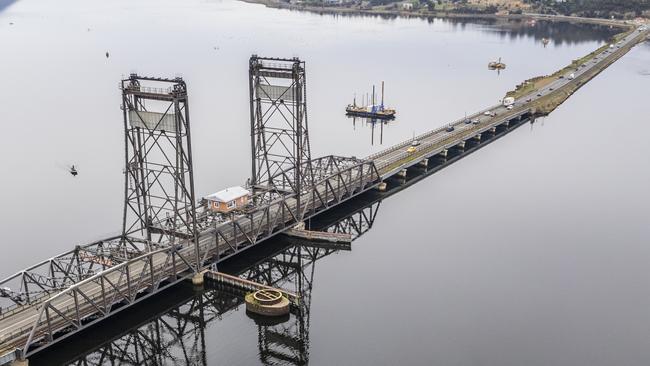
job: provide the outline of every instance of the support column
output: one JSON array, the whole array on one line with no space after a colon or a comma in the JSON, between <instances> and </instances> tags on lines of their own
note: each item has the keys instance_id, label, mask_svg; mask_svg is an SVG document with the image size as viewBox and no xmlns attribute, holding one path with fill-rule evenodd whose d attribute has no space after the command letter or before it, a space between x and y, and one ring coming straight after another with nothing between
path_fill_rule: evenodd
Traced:
<instances>
[{"instance_id":1,"label":"support column","mask_svg":"<svg viewBox=\"0 0 650 366\"><path fill-rule=\"evenodd\" d=\"M492 133L496 133L497 128L495 127L491 127L489 131Z\"/></svg>"},{"instance_id":2,"label":"support column","mask_svg":"<svg viewBox=\"0 0 650 366\"><path fill-rule=\"evenodd\" d=\"M203 286L204 282L204 272L202 271L194 274L191 281L194 286Z\"/></svg>"},{"instance_id":3,"label":"support column","mask_svg":"<svg viewBox=\"0 0 650 366\"><path fill-rule=\"evenodd\" d=\"M461 149L464 149L465 147L465 141L460 141L456 146Z\"/></svg>"},{"instance_id":4,"label":"support column","mask_svg":"<svg viewBox=\"0 0 650 366\"><path fill-rule=\"evenodd\" d=\"M29 363L28 359L14 359L10 364L10 366L28 366L29 364Z\"/></svg>"},{"instance_id":5,"label":"support column","mask_svg":"<svg viewBox=\"0 0 650 366\"><path fill-rule=\"evenodd\" d=\"M448 151L449 150L445 149L443 150L438 154L441 156L445 158L448 156Z\"/></svg>"},{"instance_id":6,"label":"support column","mask_svg":"<svg viewBox=\"0 0 650 366\"><path fill-rule=\"evenodd\" d=\"M407 174L407 169L403 169L401 170L396 174L400 177L405 178L406 178Z\"/></svg>"},{"instance_id":7,"label":"support column","mask_svg":"<svg viewBox=\"0 0 650 366\"><path fill-rule=\"evenodd\" d=\"M419 162L419 166L423 167L427 167L428 165L428 159L425 159Z\"/></svg>"},{"instance_id":8,"label":"support column","mask_svg":"<svg viewBox=\"0 0 650 366\"><path fill-rule=\"evenodd\" d=\"M385 192L387 188L387 183L382 181L378 184L377 189L381 192Z\"/></svg>"},{"instance_id":9,"label":"support column","mask_svg":"<svg viewBox=\"0 0 650 366\"><path fill-rule=\"evenodd\" d=\"M482 140L481 139L481 135L480 133L478 134L473 137L478 141Z\"/></svg>"}]
</instances>

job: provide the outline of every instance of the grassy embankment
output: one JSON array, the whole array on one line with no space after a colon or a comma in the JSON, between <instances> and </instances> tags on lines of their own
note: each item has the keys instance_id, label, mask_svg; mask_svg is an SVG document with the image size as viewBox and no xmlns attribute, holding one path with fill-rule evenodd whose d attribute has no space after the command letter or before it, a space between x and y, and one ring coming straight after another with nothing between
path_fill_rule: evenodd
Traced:
<instances>
[{"instance_id":1,"label":"grassy embankment","mask_svg":"<svg viewBox=\"0 0 650 366\"><path fill-rule=\"evenodd\" d=\"M608 48L610 44L617 42L632 32L635 28L631 28L626 31L615 35L607 43L596 50L578 59L572 61L572 63L550 75L540 76L534 77L523 82L515 87L515 89L506 93L506 97L512 97L519 98L534 92L543 88L554 80L558 79L560 75L566 75L576 71L581 65L586 63L593 59L594 57ZM537 103L539 114L547 114L554 109L571 94L565 95L562 97L548 98ZM579 82L575 82L576 86L582 85ZM549 98L551 101L549 104Z\"/></svg>"}]
</instances>

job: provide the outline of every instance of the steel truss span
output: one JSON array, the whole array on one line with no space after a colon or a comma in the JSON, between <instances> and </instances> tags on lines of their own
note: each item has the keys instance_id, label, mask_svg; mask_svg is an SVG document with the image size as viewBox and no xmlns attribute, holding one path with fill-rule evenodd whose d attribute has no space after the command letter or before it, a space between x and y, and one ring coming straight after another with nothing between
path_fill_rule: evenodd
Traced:
<instances>
[{"instance_id":1,"label":"steel truss span","mask_svg":"<svg viewBox=\"0 0 650 366\"><path fill-rule=\"evenodd\" d=\"M231 287L217 287L217 291L210 290L197 293L190 289L178 289L181 296L157 307L155 315L147 313L127 330L117 330L114 335L107 335L107 339L86 349L75 347L66 347L75 350L73 355L61 355L67 358L55 361L68 365L98 365L181 364L208 365L205 330L210 324L223 318L242 305L245 293ZM252 259L240 269L236 269L232 273L252 281L289 290L299 295L302 300L293 310L289 322L275 325L258 325L258 353L262 364L274 364L281 359L284 364L305 365L309 359L309 327L311 296L314 280L316 261L337 252L336 245L315 245L311 242L295 239L288 245L284 245L258 259ZM381 203L380 198L368 203L361 208L337 210L337 214L329 216L326 222L318 223L318 229L323 230L352 233L356 239L371 229ZM47 359L52 356L45 354L37 357ZM147 307L146 302L138 307Z\"/></svg>"},{"instance_id":2,"label":"steel truss span","mask_svg":"<svg viewBox=\"0 0 650 366\"><path fill-rule=\"evenodd\" d=\"M296 134L283 144L294 144L287 150L301 153L290 156L272 170L265 170L263 181L254 188L253 204L240 210L226 214L211 212L197 202L194 190L187 86L181 78L165 79L133 75L121 81L123 121L125 136L125 188L122 235L83 245L24 270L0 282L0 330L0 357L18 349L18 357L26 357L153 295L207 266L243 251L299 223L373 188L381 178L372 161L328 155L312 161L309 152L306 115L304 62L295 60L254 58L258 77L265 79L254 89L276 95L276 102L294 107L291 122ZM287 73L292 76L282 90L269 81ZM269 118L259 130L263 137L271 127ZM269 144L262 143L267 152L274 150ZM253 101L269 104L261 96ZM281 96L290 89L293 98ZM259 166L272 166L270 160Z\"/></svg>"},{"instance_id":3,"label":"steel truss span","mask_svg":"<svg viewBox=\"0 0 650 366\"><path fill-rule=\"evenodd\" d=\"M415 165L427 166L430 159L446 158L461 150L450 162L465 154L466 146L483 145L486 136L488 142L539 113L538 104L549 102L551 97L565 98L647 37L648 30L639 29L624 38L620 50L604 55L597 63L589 64L575 79L523 101L517 100L513 109L497 105L414 138L363 159L329 156L311 159L307 124L305 64L298 59L251 57L249 66L252 169L250 182L253 192L252 206L225 214L211 212L198 205L194 191L187 87L181 78L165 79L132 75L120 83L125 137L125 203L121 235L80 246L28 268L0 282L0 360L4 361L17 350L18 357L24 358L129 306L150 296L209 265L241 252L299 223L357 196L396 174L406 177ZM344 225L329 230L354 230L362 233L364 228Z\"/></svg>"},{"instance_id":4,"label":"steel truss span","mask_svg":"<svg viewBox=\"0 0 650 366\"><path fill-rule=\"evenodd\" d=\"M213 290L205 290L153 318L137 325L89 351L64 363L68 365L98 365L111 364L115 365L168 364L177 364L208 365L207 354L206 329L212 324L229 315L243 304L243 294L224 288ZM281 324L269 325L258 324L258 353L262 364L274 365L281 360L283 364L306 365L309 359L309 327L311 295L314 280L315 262L337 251L333 249L306 247L291 245L257 262L237 274L241 277L249 279L266 285L291 289L303 299L298 306L293 308L289 320Z\"/></svg>"}]
</instances>

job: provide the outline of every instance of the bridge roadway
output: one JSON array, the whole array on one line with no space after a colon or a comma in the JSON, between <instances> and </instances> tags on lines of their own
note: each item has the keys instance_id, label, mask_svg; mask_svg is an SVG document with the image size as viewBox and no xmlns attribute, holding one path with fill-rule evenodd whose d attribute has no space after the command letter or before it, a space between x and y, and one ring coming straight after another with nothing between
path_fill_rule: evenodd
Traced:
<instances>
[{"instance_id":1,"label":"bridge roadway","mask_svg":"<svg viewBox=\"0 0 650 366\"><path fill-rule=\"evenodd\" d=\"M475 138L495 127L499 126L521 116L528 117L535 113L534 107L537 101L567 92L566 88L583 85L603 69L626 53L635 44L644 40L650 33L646 28L641 27L634 30L611 48L607 48L597 54L583 65L579 65L576 70L567 71L562 77L551 82L540 89L532 92L516 99L512 109L508 110L504 105L498 104L434 130L430 131L374 154L365 159L373 160L383 179L391 176L403 169L416 164L424 159L441 153L450 148L470 139ZM414 139L420 143L413 152L406 151ZM466 123L467 120L478 120L478 124ZM453 131L448 131L449 126L453 126ZM573 73L574 79L568 78Z\"/></svg>"},{"instance_id":2,"label":"bridge roadway","mask_svg":"<svg viewBox=\"0 0 650 366\"><path fill-rule=\"evenodd\" d=\"M143 293L164 287L165 282L172 282L170 278L185 277L191 273L189 258L193 258L193 246L187 246L178 250L165 248L150 252L134 260L116 265L90 277L64 290L50 293L31 303L0 314L0 357L18 348L33 347L26 350L25 356L40 348L31 344L48 338L48 333L89 326L102 319L99 313L112 314L114 304L137 302ZM534 114L535 101L567 91L563 90L572 84L581 85L624 54L635 44L648 36L648 31L636 29L624 38L618 46L604 50L582 67L574 71L575 79L569 80L568 75L549 84L543 89L517 99L511 111L499 104L413 138L420 142L413 151L407 151L414 139L401 143L367 157L364 161L373 162L380 176L364 176L363 167L360 175L347 174L337 177L339 184L334 190L330 181L326 179L316 184L316 189L301 196L306 208L317 215L319 209L327 209L329 202L337 201L336 194L347 194L348 199L376 186L383 180L430 157L444 153L451 148L461 146L470 139L480 139L480 135L515 120L530 117ZM202 257L208 258L233 248L226 240L235 240L235 246L246 239L237 237L237 228L246 228L240 233L244 237L254 234L254 227L265 221L269 222L268 213L260 210L248 217L235 218L237 225L227 222L202 232L199 239ZM274 234L287 228L286 222L273 222ZM285 209L295 210L296 202L295 197L285 201ZM327 204L314 199L315 195L325 195ZM224 240L220 242L215 232L223 228L220 234ZM478 122L466 123L467 119ZM333 193L328 199L328 190ZM283 209L278 205L277 210Z\"/></svg>"}]
</instances>

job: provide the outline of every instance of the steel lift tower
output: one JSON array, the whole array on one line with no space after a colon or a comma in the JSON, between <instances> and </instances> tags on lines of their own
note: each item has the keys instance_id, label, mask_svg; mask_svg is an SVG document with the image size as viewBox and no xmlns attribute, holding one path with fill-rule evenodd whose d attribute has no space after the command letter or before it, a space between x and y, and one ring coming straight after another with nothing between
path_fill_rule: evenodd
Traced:
<instances>
[{"instance_id":1,"label":"steel lift tower","mask_svg":"<svg viewBox=\"0 0 650 366\"><path fill-rule=\"evenodd\" d=\"M299 59L267 58L251 55L249 67L252 170L250 182L257 200L267 201L278 194L301 193L313 185L313 180L307 118L306 86L305 63ZM301 205L300 194L297 194L297 208Z\"/></svg>"},{"instance_id":2,"label":"steel lift tower","mask_svg":"<svg viewBox=\"0 0 650 366\"><path fill-rule=\"evenodd\" d=\"M180 78L171 79L144 77L132 74L121 82L125 140L125 199L122 237L126 247L131 246L134 250L139 245L132 237L140 237L152 245L162 244L176 246L191 241L195 244L196 266L200 266L198 243L198 232L196 214L196 199L194 190L188 97L186 83Z\"/></svg>"}]
</instances>

